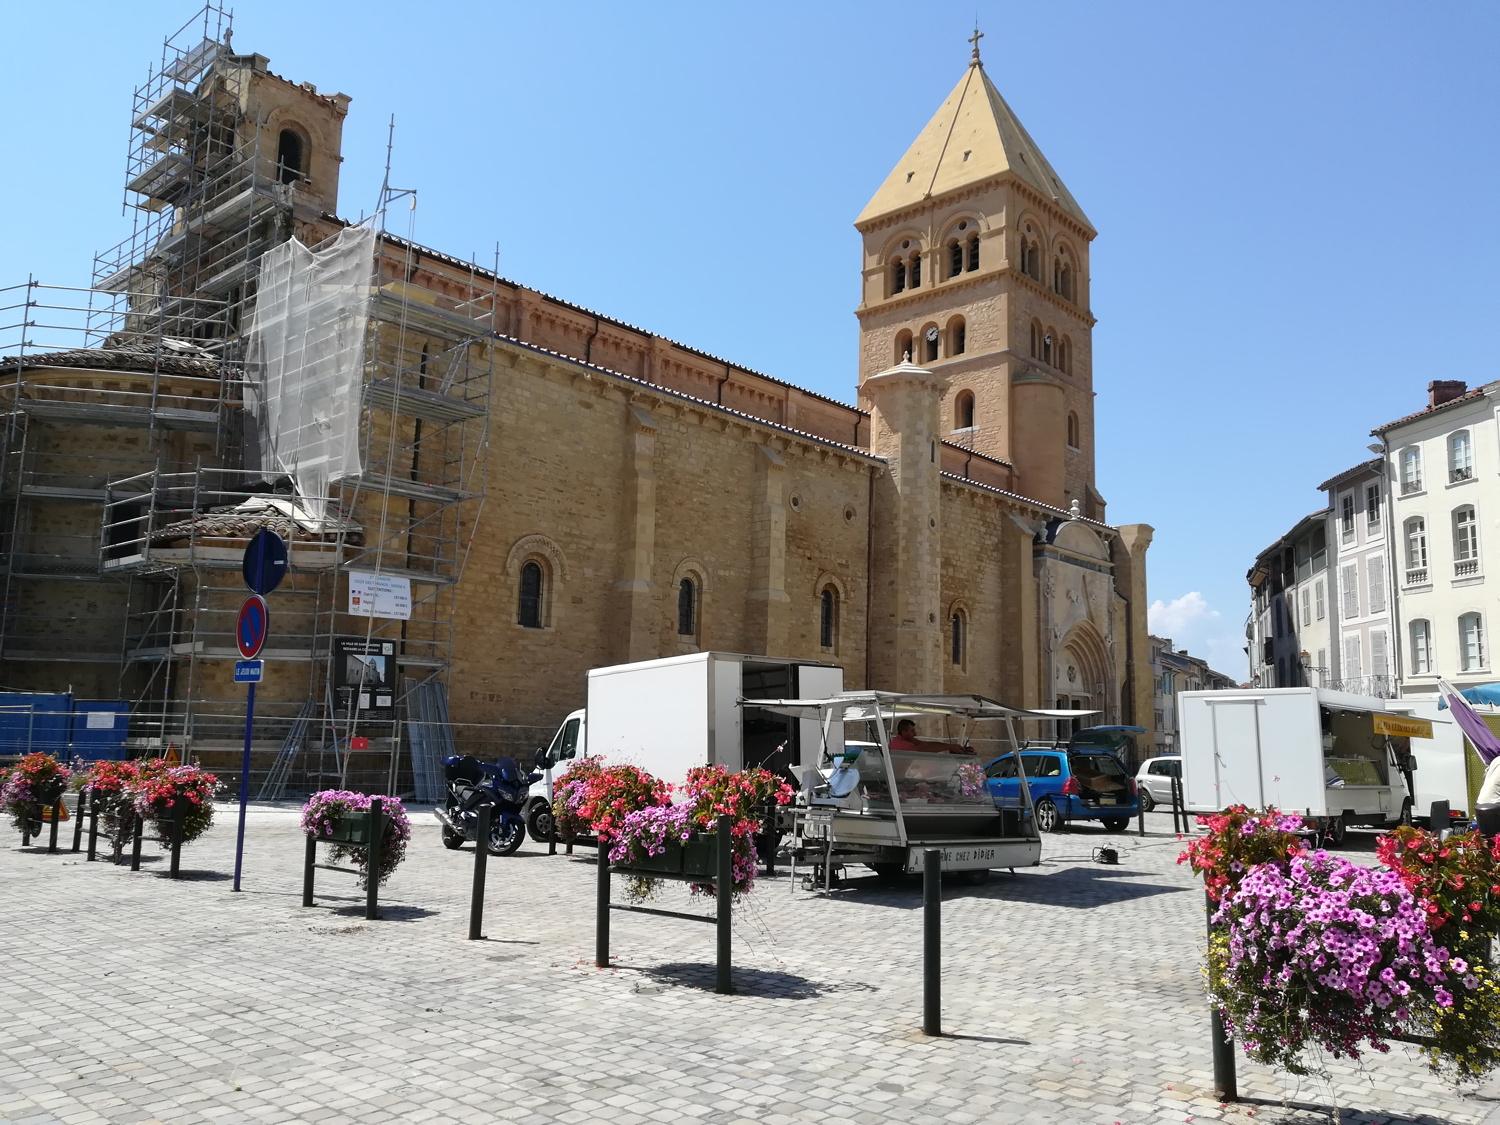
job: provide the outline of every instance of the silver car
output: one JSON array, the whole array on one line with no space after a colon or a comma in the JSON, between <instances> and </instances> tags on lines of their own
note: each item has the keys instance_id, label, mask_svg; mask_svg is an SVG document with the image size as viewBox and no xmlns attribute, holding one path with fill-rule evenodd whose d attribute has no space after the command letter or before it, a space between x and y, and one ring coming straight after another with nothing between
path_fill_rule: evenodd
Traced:
<instances>
[{"instance_id":1,"label":"silver car","mask_svg":"<svg viewBox=\"0 0 1500 1125\"><path fill-rule=\"evenodd\" d=\"M1170 808L1172 801L1172 780L1181 778L1181 755L1164 755L1145 760L1140 766L1136 778L1137 786L1143 808L1148 812L1157 804L1165 804Z\"/></svg>"}]
</instances>

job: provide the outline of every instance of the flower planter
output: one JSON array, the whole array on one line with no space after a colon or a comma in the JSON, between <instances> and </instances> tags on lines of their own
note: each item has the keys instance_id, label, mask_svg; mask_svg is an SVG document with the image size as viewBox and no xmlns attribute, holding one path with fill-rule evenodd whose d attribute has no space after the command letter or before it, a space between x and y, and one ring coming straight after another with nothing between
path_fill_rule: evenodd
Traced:
<instances>
[{"instance_id":1,"label":"flower planter","mask_svg":"<svg viewBox=\"0 0 1500 1125\"><path fill-rule=\"evenodd\" d=\"M320 837L327 842L366 845L369 841L369 818L367 813L354 816L340 818L333 822L331 835Z\"/></svg>"},{"instance_id":2,"label":"flower planter","mask_svg":"<svg viewBox=\"0 0 1500 1125\"><path fill-rule=\"evenodd\" d=\"M667 840L663 851L657 856L646 855L617 864L617 868L623 872L638 872L710 880L716 875L716 836L695 834L687 841Z\"/></svg>"}]
</instances>

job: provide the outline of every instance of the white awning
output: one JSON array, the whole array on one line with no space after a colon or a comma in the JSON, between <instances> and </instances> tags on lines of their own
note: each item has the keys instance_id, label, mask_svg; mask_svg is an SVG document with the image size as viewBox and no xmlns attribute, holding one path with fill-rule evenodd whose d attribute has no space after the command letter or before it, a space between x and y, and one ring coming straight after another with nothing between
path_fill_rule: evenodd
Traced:
<instances>
[{"instance_id":1,"label":"white awning","mask_svg":"<svg viewBox=\"0 0 1500 1125\"><path fill-rule=\"evenodd\" d=\"M1100 713L1092 710L1032 710L1012 707L984 696L965 694L906 694L882 691L852 691L821 699L743 699L740 706L751 706L796 718L819 719L828 716L845 723L873 720L877 715L886 720L927 716L956 716L972 719L1037 719L1050 720L1080 718Z\"/></svg>"}]
</instances>

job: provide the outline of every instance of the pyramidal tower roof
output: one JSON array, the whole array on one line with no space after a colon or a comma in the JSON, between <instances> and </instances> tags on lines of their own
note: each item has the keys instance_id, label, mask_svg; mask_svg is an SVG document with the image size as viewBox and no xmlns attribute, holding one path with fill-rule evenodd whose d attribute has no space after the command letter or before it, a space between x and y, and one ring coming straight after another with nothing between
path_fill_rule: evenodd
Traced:
<instances>
[{"instance_id":1,"label":"pyramidal tower roof","mask_svg":"<svg viewBox=\"0 0 1500 1125\"><path fill-rule=\"evenodd\" d=\"M856 219L856 225L1009 171L1043 194L1076 220L1093 230L1092 224L983 69L979 56L976 30L972 59L966 72Z\"/></svg>"}]
</instances>

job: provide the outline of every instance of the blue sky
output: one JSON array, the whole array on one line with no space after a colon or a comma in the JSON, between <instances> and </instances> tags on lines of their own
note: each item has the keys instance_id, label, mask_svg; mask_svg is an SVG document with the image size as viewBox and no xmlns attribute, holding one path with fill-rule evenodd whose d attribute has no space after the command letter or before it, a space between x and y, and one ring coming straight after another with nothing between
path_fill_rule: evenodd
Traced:
<instances>
[{"instance_id":1,"label":"blue sky","mask_svg":"<svg viewBox=\"0 0 1500 1125\"><path fill-rule=\"evenodd\" d=\"M1099 481L1113 522L1148 522L1158 528L1149 563L1154 625L1240 676L1245 572L1257 551L1320 501L1314 485L1362 458L1370 427L1422 406L1429 378L1493 379L1499 88L1500 5L1489 3L985 3L978 4L986 68L1100 231L1092 254ZM235 47L268 55L276 73L353 96L345 137L341 211L353 217L373 205L381 178L388 116L397 116L393 182L418 189L417 240L488 264L498 241L504 275L846 401L855 381L859 243L851 221L965 68L976 3L393 4L240 2ZM2 131L12 170L1 185L0 286L34 275L57 284L86 284L92 255L128 232L120 207L131 93L192 4L139 1L128 5L57 2L7 11L9 105Z\"/></svg>"}]
</instances>

